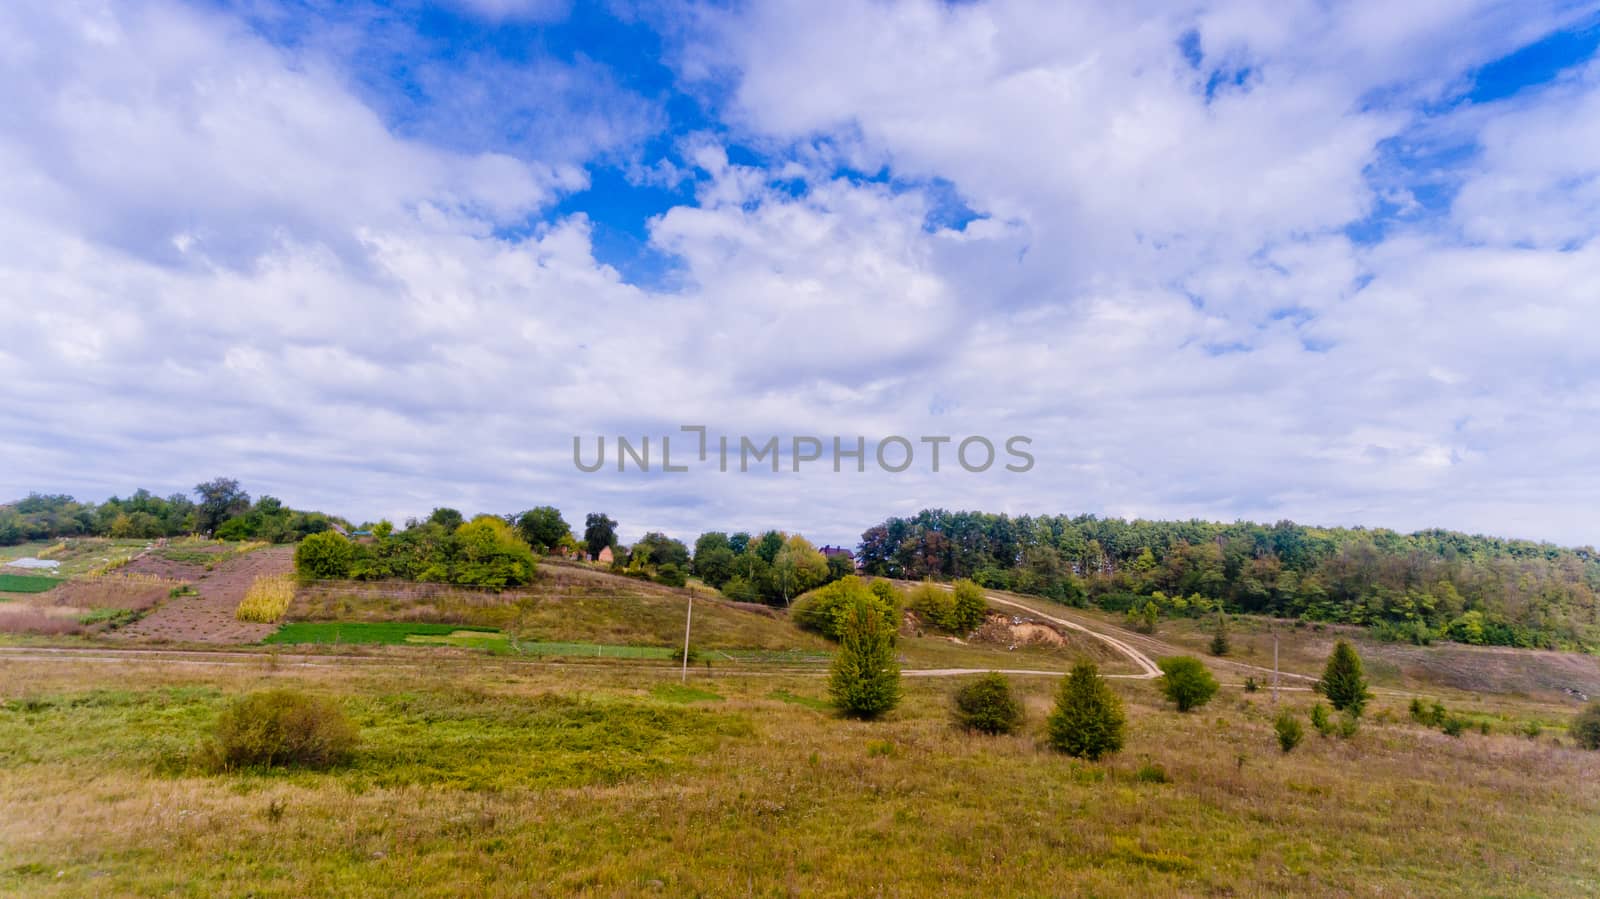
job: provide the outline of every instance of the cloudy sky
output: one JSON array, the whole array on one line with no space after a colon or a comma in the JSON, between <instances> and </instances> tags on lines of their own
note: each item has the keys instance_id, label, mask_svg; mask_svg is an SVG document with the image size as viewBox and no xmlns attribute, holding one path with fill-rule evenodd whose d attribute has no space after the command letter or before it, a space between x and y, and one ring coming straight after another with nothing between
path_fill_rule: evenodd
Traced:
<instances>
[{"instance_id":1,"label":"cloudy sky","mask_svg":"<svg viewBox=\"0 0 1600 899\"><path fill-rule=\"evenodd\" d=\"M495 513L554 503L577 525L593 509L621 519L623 535L779 526L851 544L868 524L924 507L1453 528L1582 544L1600 543L1600 5L1539 0L1275 0L684 5L513 0L369 3L324 0L11 0L0 7L0 496L59 490L94 500L142 486L166 494L222 474L301 507L397 520L442 504ZM704 424L712 435L885 437L1029 435L1036 465L1024 474L914 465L904 473L833 471L829 459L783 473L577 471L573 440L674 436L675 458L695 443L679 425Z\"/></svg>"}]
</instances>

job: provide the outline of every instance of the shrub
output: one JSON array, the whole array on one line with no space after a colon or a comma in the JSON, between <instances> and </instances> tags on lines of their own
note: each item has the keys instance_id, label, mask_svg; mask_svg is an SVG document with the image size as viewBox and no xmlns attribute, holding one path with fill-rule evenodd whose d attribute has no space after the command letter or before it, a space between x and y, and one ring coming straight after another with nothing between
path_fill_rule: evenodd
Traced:
<instances>
[{"instance_id":1,"label":"shrub","mask_svg":"<svg viewBox=\"0 0 1600 899\"><path fill-rule=\"evenodd\" d=\"M537 562L531 549L503 519L488 515L481 515L461 525L454 532L455 555L449 568L449 582L455 584L492 587L520 586L532 582L536 574Z\"/></svg>"},{"instance_id":2,"label":"shrub","mask_svg":"<svg viewBox=\"0 0 1600 899\"><path fill-rule=\"evenodd\" d=\"M1243 685L1244 692L1253 693L1259 691L1259 685L1255 678L1252 676L1246 678Z\"/></svg>"},{"instance_id":3,"label":"shrub","mask_svg":"<svg viewBox=\"0 0 1600 899\"><path fill-rule=\"evenodd\" d=\"M333 531L324 531L307 537L297 546L295 554L295 565L297 573L304 577L318 579L340 579L348 577L355 555L354 546L344 537Z\"/></svg>"},{"instance_id":4,"label":"shrub","mask_svg":"<svg viewBox=\"0 0 1600 899\"><path fill-rule=\"evenodd\" d=\"M1347 641L1339 640L1336 645L1327 663L1323 677L1316 685L1319 692L1326 696L1334 709L1360 715L1370 697L1363 675L1361 660L1352 646Z\"/></svg>"},{"instance_id":5,"label":"shrub","mask_svg":"<svg viewBox=\"0 0 1600 899\"><path fill-rule=\"evenodd\" d=\"M1338 736L1343 739L1353 738L1359 730L1359 716L1347 709L1341 714L1337 729Z\"/></svg>"},{"instance_id":6,"label":"shrub","mask_svg":"<svg viewBox=\"0 0 1600 899\"><path fill-rule=\"evenodd\" d=\"M981 625L987 612L987 605L981 588L971 580L960 579L953 583L954 597L953 606L947 629L960 634L970 633Z\"/></svg>"},{"instance_id":7,"label":"shrub","mask_svg":"<svg viewBox=\"0 0 1600 899\"><path fill-rule=\"evenodd\" d=\"M916 613L930 625L941 630L953 630L948 626L954 615L954 596L949 592L941 589L930 580L926 580L909 589L906 598L906 607Z\"/></svg>"},{"instance_id":8,"label":"shrub","mask_svg":"<svg viewBox=\"0 0 1600 899\"><path fill-rule=\"evenodd\" d=\"M660 584L672 587L684 587L687 582L687 577L684 571L675 563L668 562L658 567L654 580Z\"/></svg>"},{"instance_id":9,"label":"shrub","mask_svg":"<svg viewBox=\"0 0 1600 899\"><path fill-rule=\"evenodd\" d=\"M857 601L866 601L879 616L885 629L892 635L898 628L900 613L895 592L891 586L882 581L875 582L869 587L858 576L850 575L802 596L792 607L791 616L796 625L835 640L841 639L842 626Z\"/></svg>"},{"instance_id":10,"label":"shrub","mask_svg":"<svg viewBox=\"0 0 1600 899\"><path fill-rule=\"evenodd\" d=\"M1009 680L1002 674L991 672L961 687L956 693L954 714L957 724L966 729L987 734L1011 734L1019 729L1023 720L1023 708L1011 691Z\"/></svg>"},{"instance_id":11,"label":"shrub","mask_svg":"<svg viewBox=\"0 0 1600 899\"><path fill-rule=\"evenodd\" d=\"M1333 733L1334 728L1331 722L1327 707L1319 701L1312 706L1309 715L1310 721L1319 734L1325 737Z\"/></svg>"},{"instance_id":12,"label":"shrub","mask_svg":"<svg viewBox=\"0 0 1600 899\"><path fill-rule=\"evenodd\" d=\"M829 685L830 696L837 708L846 715L866 719L876 718L893 708L900 699L900 670L894 654L894 630L888 625L874 597L867 595L854 598L841 614L839 630L840 647L834 658Z\"/></svg>"},{"instance_id":13,"label":"shrub","mask_svg":"<svg viewBox=\"0 0 1600 899\"><path fill-rule=\"evenodd\" d=\"M1170 777L1163 765L1146 760L1134 772L1133 779L1137 782L1163 784L1170 783Z\"/></svg>"},{"instance_id":14,"label":"shrub","mask_svg":"<svg viewBox=\"0 0 1600 899\"><path fill-rule=\"evenodd\" d=\"M1212 655L1221 657L1229 654L1231 647L1225 616L1219 612L1217 620L1217 626L1209 646L1209 650Z\"/></svg>"},{"instance_id":15,"label":"shrub","mask_svg":"<svg viewBox=\"0 0 1600 899\"><path fill-rule=\"evenodd\" d=\"M1158 685L1168 700L1174 702L1179 712L1186 712L1204 705L1214 696L1219 686L1214 677L1200 660L1188 655L1161 659L1158 664L1164 675L1158 680Z\"/></svg>"},{"instance_id":16,"label":"shrub","mask_svg":"<svg viewBox=\"0 0 1600 899\"><path fill-rule=\"evenodd\" d=\"M1530 720L1524 724L1520 732L1525 736L1531 739L1537 739L1543 733L1543 728L1540 722L1535 720Z\"/></svg>"},{"instance_id":17,"label":"shrub","mask_svg":"<svg viewBox=\"0 0 1600 899\"><path fill-rule=\"evenodd\" d=\"M1274 727L1281 750L1285 753L1291 752L1303 739L1304 731L1296 716L1289 709L1283 709L1275 720Z\"/></svg>"},{"instance_id":18,"label":"shrub","mask_svg":"<svg viewBox=\"0 0 1600 899\"><path fill-rule=\"evenodd\" d=\"M1465 726L1465 720L1456 716L1450 716L1441 721L1441 728L1446 735L1453 737L1459 737L1463 733Z\"/></svg>"},{"instance_id":19,"label":"shrub","mask_svg":"<svg viewBox=\"0 0 1600 899\"><path fill-rule=\"evenodd\" d=\"M1126 720L1121 701L1098 672L1097 666L1093 662L1083 661L1076 664L1060 688L1054 710L1048 720L1048 737L1050 745L1058 751L1093 761L1120 750L1124 744Z\"/></svg>"},{"instance_id":20,"label":"shrub","mask_svg":"<svg viewBox=\"0 0 1600 899\"><path fill-rule=\"evenodd\" d=\"M286 614L294 594L294 579L291 574L262 575L254 580L236 609L236 618L241 621L267 623L276 622Z\"/></svg>"},{"instance_id":21,"label":"shrub","mask_svg":"<svg viewBox=\"0 0 1600 899\"><path fill-rule=\"evenodd\" d=\"M215 738L217 761L222 768L289 766L324 768L347 760L357 741L357 732L339 707L331 701L290 690L273 690L244 696L223 712L217 723Z\"/></svg>"},{"instance_id":22,"label":"shrub","mask_svg":"<svg viewBox=\"0 0 1600 899\"><path fill-rule=\"evenodd\" d=\"M1595 701L1588 705L1575 716L1568 729L1571 736L1580 747L1591 750L1600 750L1600 701Z\"/></svg>"},{"instance_id":23,"label":"shrub","mask_svg":"<svg viewBox=\"0 0 1600 899\"><path fill-rule=\"evenodd\" d=\"M1147 601L1144 605L1142 611L1137 612L1130 608L1126 615L1125 626L1131 630L1144 634L1152 634L1156 633L1159 617L1159 612L1154 602Z\"/></svg>"}]
</instances>

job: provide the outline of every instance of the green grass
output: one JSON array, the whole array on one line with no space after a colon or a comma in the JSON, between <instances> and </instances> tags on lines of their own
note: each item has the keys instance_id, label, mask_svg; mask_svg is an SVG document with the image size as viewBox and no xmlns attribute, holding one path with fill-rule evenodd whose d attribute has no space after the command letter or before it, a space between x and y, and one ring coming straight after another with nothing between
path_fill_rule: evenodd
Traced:
<instances>
[{"instance_id":1,"label":"green grass","mask_svg":"<svg viewBox=\"0 0 1600 899\"><path fill-rule=\"evenodd\" d=\"M517 651L525 655L544 656L567 656L624 659L673 659L676 651L669 647L559 642L518 642L514 645Z\"/></svg>"},{"instance_id":2,"label":"green grass","mask_svg":"<svg viewBox=\"0 0 1600 899\"><path fill-rule=\"evenodd\" d=\"M766 694L767 698L790 704L798 705L819 711L825 711L830 712L834 710L832 703L825 699L796 694L784 689L777 689Z\"/></svg>"},{"instance_id":3,"label":"green grass","mask_svg":"<svg viewBox=\"0 0 1600 899\"><path fill-rule=\"evenodd\" d=\"M672 659L675 651L670 647L561 642L517 641L493 628L463 625L409 622L294 622L286 624L262 642L272 644L417 645L441 645L483 650L497 654L511 654L619 659Z\"/></svg>"},{"instance_id":4,"label":"green grass","mask_svg":"<svg viewBox=\"0 0 1600 899\"><path fill-rule=\"evenodd\" d=\"M714 692L679 684L662 684L652 688L651 695L656 698L672 703L689 704L700 702L723 702L725 697Z\"/></svg>"},{"instance_id":5,"label":"green grass","mask_svg":"<svg viewBox=\"0 0 1600 899\"><path fill-rule=\"evenodd\" d=\"M1014 678L1029 721L1020 735L982 738L950 726L951 680L907 679L905 702L883 721L858 722L823 713L821 676L790 673L697 675L685 689L672 669L630 665L533 665L440 655L419 666L414 658L279 668L252 658L191 667L135 657L111 666L0 659L0 895L512 896L516 895L1121 896L1212 895L1589 895L1600 876L1600 754L1573 749L1565 736L1464 735L1454 740L1407 721L1404 700L1381 695L1356 737L1308 740L1288 756L1277 748L1271 720L1285 706L1303 716L1312 696L1291 693L1277 704L1227 688L1202 714L1175 714L1149 682L1115 682L1129 714L1128 747L1095 765L1051 753L1041 739L1056 680ZM238 695L271 687L295 688L336 700L361 730L356 757L333 770L206 773L200 751L221 710Z\"/></svg>"},{"instance_id":6,"label":"green grass","mask_svg":"<svg viewBox=\"0 0 1600 899\"><path fill-rule=\"evenodd\" d=\"M62 583L62 579L47 576L0 573L0 592L23 593L39 593L47 591Z\"/></svg>"},{"instance_id":7,"label":"green grass","mask_svg":"<svg viewBox=\"0 0 1600 899\"><path fill-rule=\"evenodd\" d=\"M332 779L354 790L427 785L430 790L490 791L617 784L670 772L688 757L707 751L722 737L749 734L749 724L739 716L676 708L614 696L585 696L547 692L515 697L433 684L425 688L345 697L341 703L361 734L354 760L333 772ZM148 690L108 689L30 697L0 706L0 770L79 763L94 759L161 778L186 778L210 773L204 749L217 716L232 697L212 688L167 688ZM312 784L326 781L306 772L255 770L221 779L245 788L256 782L285 779Z\"/></svg>"},{"instance_id":8,"label":"green grass","mask_svg":"<svg viewBox=\"0 0 1600 899\"><path fill-rule=\"evenodd\" d=\"M114 561L124 560L144 550L150 541L142 540L94 538L69 538L64 540L36 541L10 546L0 547L0 563L26 557L46 558L62 563L53 573L58 577L71 578L87 573Z\"/></svg>"},{"instance_id":9,"label":"green grass","mask_svg":"<svg viewBox=\"0 0 1600 899\"><path fill-rule=\"evenodd\" d=\"M396 645L417 642L416 638L456 638L457 634L470 633L495 634L500 640L506 639L494 629L448 624L401 622L294 622L286 624L264 639L263 643L280 644L365 644Z\"/></svg>"}]
</instances>

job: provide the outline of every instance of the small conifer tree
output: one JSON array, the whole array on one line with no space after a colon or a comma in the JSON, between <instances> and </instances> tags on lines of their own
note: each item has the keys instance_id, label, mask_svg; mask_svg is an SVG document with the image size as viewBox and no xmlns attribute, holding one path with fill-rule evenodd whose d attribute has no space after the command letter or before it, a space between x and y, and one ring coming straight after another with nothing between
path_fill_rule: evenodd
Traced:
<instances>
[{"instance_id":1,"label":"small conifer tree","mask_svg":"<svg viewBox=\"0 0 1600 899\"><path fill-rule=\"evenodd\" d=\"M1049 743L1057 750L1093 761L1120 750L1124 744L1126 720L1121 701L1098 672L1097 666L1093 662L1083 661L1076 664L1069 675L1063 682L1057 697L1055 708L1048 721Z\"/></svg>"},{"instance_id":2,"label":"small conifer tree","mask_svg":"<svg viewBox=\"0 0 1600 899\"><path fill-rule=\"evenodd\" d=\"M1323 677L1317 684L1318 692L1326 696L1333 708L1359 716L1370 696L1363 674L1362 663L1354 648L1346 641L1340 640L1336 644L1326 666Z\"/></svg>"},{"instance_id":3,"label":"small conifer tree","mask_svg":"<svg viewBox=\"0 0 1600 899\"><path fill-rule=\"evenodd\" d=\"M829 687L830 696L837 708L846 715L866 719L877 718L893 708L900 699L900 670L894 651L894 632L869 597L857 597L842 612L839 631L840 646L833 663Z\"/></svg>"}]
</instances>

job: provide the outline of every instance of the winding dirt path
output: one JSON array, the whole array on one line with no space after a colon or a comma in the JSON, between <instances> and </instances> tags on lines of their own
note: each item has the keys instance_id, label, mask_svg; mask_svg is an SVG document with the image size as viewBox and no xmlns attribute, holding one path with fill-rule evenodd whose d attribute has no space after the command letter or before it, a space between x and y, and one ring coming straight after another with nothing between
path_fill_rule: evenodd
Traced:
<instances>
[{"instance_id":1,"label":"winding dirt path","mask_svg":"<svg viewBox=\"0 0 1600 899\"><path fill-rule=\"evenodd\" d=\"M1079 623L1049 614L1028 605L987 592L984 599L991 604L1006 606L1027 612L1031 615L1061 627L1084 633L1108 645L1125 656L1141 669L1141 674L1109 674L1101 676L1109 678L1136 679L1149 679L1158 677L1162 674L1154 661L1148 656L1122 639L1092 629ZM1004 673L1057 673L1061 672L1001 672Z\"/></svg>"}]
</instances>

